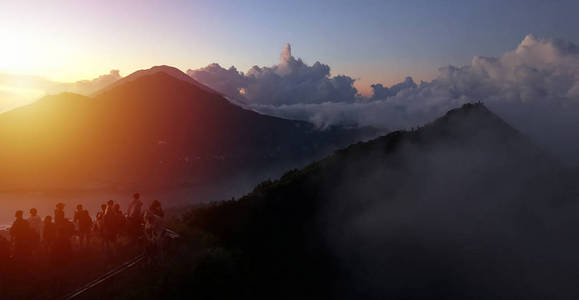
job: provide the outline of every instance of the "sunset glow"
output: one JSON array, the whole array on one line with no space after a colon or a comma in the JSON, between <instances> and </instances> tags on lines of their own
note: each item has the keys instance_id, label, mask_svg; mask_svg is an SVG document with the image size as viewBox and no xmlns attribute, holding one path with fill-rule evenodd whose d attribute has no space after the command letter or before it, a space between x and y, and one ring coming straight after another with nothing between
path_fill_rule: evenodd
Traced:
<instances>
[{"instance_id":1,"label":"sunset glow","mask_svg":"<svg viewBox=\"0 0 579 300\"><path fill-rule=\"evenodd\" d=\"M363 0L0 0L0 299L62 300L301 299L406 299L410 300L579 299L579 37L579 0Z\"/></svg>"}]
</instances>

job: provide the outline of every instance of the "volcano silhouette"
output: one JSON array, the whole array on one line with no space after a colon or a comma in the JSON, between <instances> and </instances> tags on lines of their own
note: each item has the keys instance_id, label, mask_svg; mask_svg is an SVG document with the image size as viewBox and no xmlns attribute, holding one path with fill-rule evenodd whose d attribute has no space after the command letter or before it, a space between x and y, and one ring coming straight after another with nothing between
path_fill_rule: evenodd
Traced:
<instances>
[{"instance_id":1,"label":"volcano silhouette","mask_svg":"<svg viewBox=\"0 0 579 300\"><path fill-rule=\"evenodd\" d=\"M282 119L263 115L236 106L217 93L195 81L175 68L162 66L136 72L89 97L66 93L46 97L34 103L0 115L0 190L102 189L119 188L158 189L183 186L200 186L222 182L231 182L235 176L256 177L264 176L264 172L307 160L361 138L362 130L335 128L319 132L309 123Z\"/></svg>"}]
</instances>

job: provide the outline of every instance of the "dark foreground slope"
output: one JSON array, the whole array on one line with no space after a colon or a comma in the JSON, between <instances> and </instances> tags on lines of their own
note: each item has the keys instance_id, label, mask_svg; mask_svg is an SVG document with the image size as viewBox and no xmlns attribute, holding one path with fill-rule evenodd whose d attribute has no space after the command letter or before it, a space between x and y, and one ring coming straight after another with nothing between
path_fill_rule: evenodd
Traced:
<instances>
[{"instance_id":1,"label":"dark foreground slope","mask_svg":"<svg viewBox=\"0 0 579 300\"><path fill-rule=\"evenodd\" d=\"M570 299L578 297L579 259L578 254L575 181L528 140L480 104L470 104L450 112L435 122L413 131L398 131L366 143L355 144L303 169L289 172L277 181L263 183L242 199L193 210L185 219L191 227L210 233L229 254L225 263L214 266L209 272L205 266L195 272L224 280L231 285L230 295L264 298L426 299ZM211 295L211 291L200 288L192 294ZM227 281L235 273L237 279Z\"/></svg>"},{"instance_id":2,"label":"dark foreground slope","mask_svg":"<svg viewBox=\"0 0 579 300\"><path fill-rule=\"evenodd\" d=\"M326 154L337 147L349 144L364 136L361 130L337 128L319 132L309 123L269 117L235 106L218 94L178 77L189 77L177 69L166 67L158 67L147 71L140 71L104 90L92 98L71 94L49 96L35 103L0 115L0 190L44 191L58 189L68 190L99 189L109 191L117 189L128 190L150 190L180 187L196 187L195 191L201 190L203 186L220 184L219 189L225 191L220 197L232 196L236 183L264 178L265 174Z\"/></svg>"}]
</instances>

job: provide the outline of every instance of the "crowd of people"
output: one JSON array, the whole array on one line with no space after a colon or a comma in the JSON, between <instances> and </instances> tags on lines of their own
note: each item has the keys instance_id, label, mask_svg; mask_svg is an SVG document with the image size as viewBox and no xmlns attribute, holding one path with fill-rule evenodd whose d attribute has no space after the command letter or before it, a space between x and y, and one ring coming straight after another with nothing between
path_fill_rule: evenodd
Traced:
<instances>
[{"instance_id":1,"label":"crowd of people","mask_svg":"<svg viewBox=\"0 0 579 300\"><path fill-rule=\"evenodd\" d=\"M28 262L34 258L42 255L50 257L56 263L66 260L76 246L80 250L87 249L91 244L91 240L100 240L100 247L109 254L114 254L118 245L118 240L122 235L130 243L144 249L145 253L151 254L160 250L165 230L163 222L164 212L159 201L155 199L148 208L144 209L139 193L134 193L133 198L125 213L121 209L120 204L110 200L102 206L93 219L88 210L78 203L72 219L66 217L63 203L57 203L53 216L47 215L42 220L35 208L30 209L26 218L22 210L16 211L14 221L9 230L10 240L0 238L0 255L16 262Z\"/></svg>"}]
</instances>

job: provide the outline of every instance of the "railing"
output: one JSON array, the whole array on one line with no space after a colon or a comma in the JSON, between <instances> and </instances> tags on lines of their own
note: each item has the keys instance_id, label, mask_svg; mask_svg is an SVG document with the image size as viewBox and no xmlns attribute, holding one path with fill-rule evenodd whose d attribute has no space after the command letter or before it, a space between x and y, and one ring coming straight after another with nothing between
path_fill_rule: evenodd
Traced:
<instances>
[{"instance_id":1,"label":"railing","mask_svg":"<svg viewBox=\"0 0 579 300\"><path fill-rule=\"evenodd\" d=\"M144 254L141 254L117 266L111 270L101 275L97 278L61 298L63 300L71 300L76 298L82 295L91 289L100 285L117 275L129 269L142 262L145 258ZM171 240L178 239L180 235L169 229L165 229L166 236Z\"/></svg>"}]
</instances>

